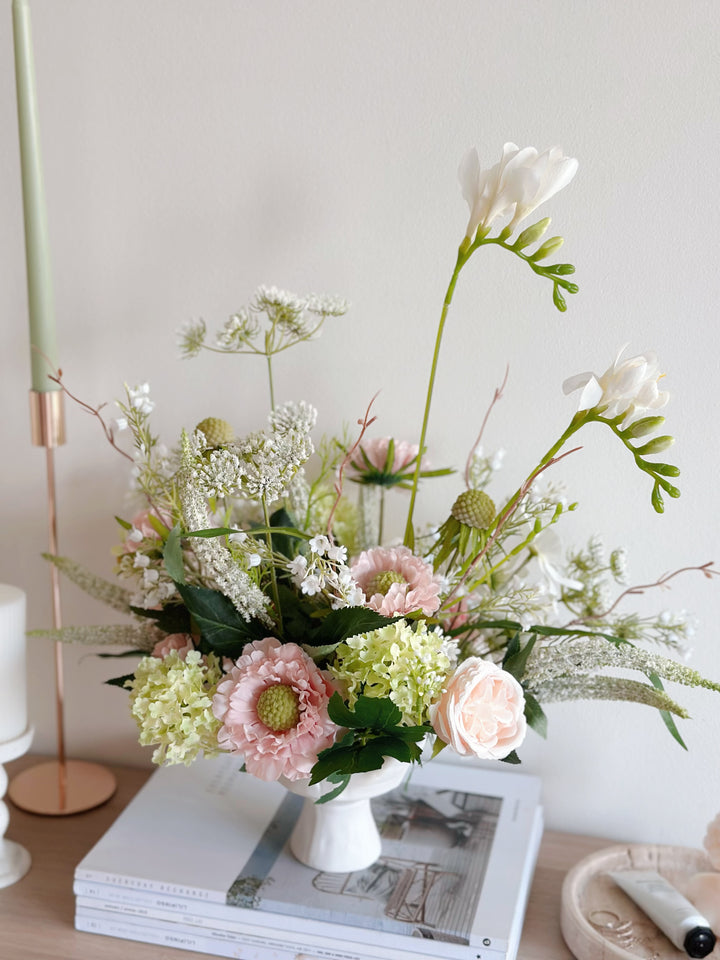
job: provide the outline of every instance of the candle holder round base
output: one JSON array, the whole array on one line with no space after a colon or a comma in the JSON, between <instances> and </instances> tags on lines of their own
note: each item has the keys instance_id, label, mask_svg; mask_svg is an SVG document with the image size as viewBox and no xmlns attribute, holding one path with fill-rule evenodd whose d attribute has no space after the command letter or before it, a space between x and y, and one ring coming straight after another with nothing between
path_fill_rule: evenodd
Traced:
<instances>
[{"instance_id":1,"label":"candle holder round base","mask_svg":"<svg viewBox=\"0 0 720 960\"><path fill-rule=\"evenodd\" d=\"M10 798L15 805L26 812L48 816L63 816L83 812L102 805L114 794L117 784L115 777L108 769L100 765L84 761L70 760L63 763L53 760L26 769L12 780L8 792Z\"/></svg>"},{"instance_id":2,"label":"candle holder round base","mask_svg":"<svg viewBox=\"0 0 720 960\"><path fill-rule=\"evenodd\" d=\"M9 823L9 811L3 800L7 787L8 779L4 764L21 756L29 749L34 733L33 727L29 727L23 734L8 741L0 742L0 889L13 884L24 876L30 868L31 858L27 850L20 845L3 837Z\"/></svg>"}]
</instances>

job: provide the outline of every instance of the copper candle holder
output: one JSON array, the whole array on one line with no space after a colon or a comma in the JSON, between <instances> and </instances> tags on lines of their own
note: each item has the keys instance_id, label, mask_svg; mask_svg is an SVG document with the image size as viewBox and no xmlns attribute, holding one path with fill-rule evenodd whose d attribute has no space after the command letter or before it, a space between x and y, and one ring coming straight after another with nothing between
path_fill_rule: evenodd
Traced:
<instances>
[{"instance_id":1,"label":"copper candle holder","mask_svg":"<svg viewBox=\"0 0 720 960\"><path fill-rule=\"evenodd\" d=\"M115 792L116 780L111 771L100 765L83 761L66 759L64 726L64 683L62 642L56 641L54 647L57 743L57 758L26 769L11 781L7 794L15 805L28 812L45 815L60 816L89 810L107 801ZM49 550L54 556L58 552L54 449L65 443L64 403L62 390L42 392L30 390L32 445L45 447L46 453L48 526ZM54 629L61 629L62 623L59 577L57 568L51 563L50 568L53 622Z\"/></svg>"}]
</instances>

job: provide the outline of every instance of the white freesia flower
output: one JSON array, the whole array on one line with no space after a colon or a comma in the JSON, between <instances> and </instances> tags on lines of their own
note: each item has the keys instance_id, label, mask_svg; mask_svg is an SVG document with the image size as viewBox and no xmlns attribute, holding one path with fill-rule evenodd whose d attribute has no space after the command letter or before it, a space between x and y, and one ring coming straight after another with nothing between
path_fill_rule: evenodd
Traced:
<instances>
[{"instance_id":1,"label":"white freesia flower","mask_svg":"<svg viewBox=\"0 0 720 960\"><path fill-rule=\"evenodd\" d=\"M655 353L643 354L623 360L622 355L627 347L627 343L620 351L612 365L599 377L590 371L565 380L562 391L566 394L581 390L578 406L579 411L601 408L605 417L612 419L624 414L623 427L647 413L664 407L669 398L669 393L658 390L658 382L662 376Z\"/></svg>"},{"instance_id":2,"label":"white freesia flower","mask_svg":"<svg viewBox=\"0 0 720 960\"><path fill-rule=\"evenodd\" d=\"M582 590L583 584L579 581L566 576L562 573L562 545L560 539L554 531L546 529L534 539L530 549L535 558L545 586L549 595L556 599L561 597L563 587L570 590Z\"/></svg>"},{"instance_id":3,"label":"white freesia flower","mask_svg":"<svg viewBox=\"0 0 720 960\"><path fill-rule=\"evenodd\" d=\"M505 143L500 161L488 170L481 170L477 151L474 147L463 157L458 172L462 193L470 208L470 216L465 236L472 239L479 227L486 233L497 216L512 214L511 228L513 228L543 202L551 197L570 182L578 167L577 160L564 156L560 147L553 147L540 154L532 147L520 149L515 143Z\"/></svg>"}]
</instances>

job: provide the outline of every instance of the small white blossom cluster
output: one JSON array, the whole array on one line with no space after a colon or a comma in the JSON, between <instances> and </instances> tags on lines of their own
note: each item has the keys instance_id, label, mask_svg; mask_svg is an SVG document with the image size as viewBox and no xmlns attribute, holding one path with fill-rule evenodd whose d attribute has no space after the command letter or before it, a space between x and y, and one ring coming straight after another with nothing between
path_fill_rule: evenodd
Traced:
<instances>
[{"instance_id":1,"label":"small white blossom cluster","mask_svg":"<svg viewBox=\"0 0 720 960\"><path fill-rule=\"evenodd\" d=\"M483 449L480 445L474 451L468 468L468 486L472 489L485 489L497 471L501 469L506 453L504 449L500 448L490 455L484 454Z\"/></svg>"},{"instance_id":2,"label":"small white blossom cluster","mask_svg":"<svg viewBox=\"0 0 720 960\"><path fill-rule=\"evenodd\" d=\"M176 589L172 580L168 575L160 558L152 558L146 553L139 550L123 554L119 557L116 568L119 579L129 581L135 585L129 601L133 606L145 609L152 609L164 604L176 594Z\"/></svg>"},{"instance_id":3,"label":"small white blossom cluster","mask_svg":"<svg viewBox=\"0 0 720 960\"><path fill-rule=\"evenodd\" d=\"M308 542L310 553L310 560L301 554L287 564L287 569L291 574L295 585L307 596L321 595L330 600L331 608L336 609L343 607L364 605L366 599L363 592L354 580L346 563L348 550L343 546L336 546L326 535L317 535Z\"/></svg>"},{"instance_id":4,"label":"small white blossom cluster","mask_svg":"<svg viewBox=\"0 0 720 960\"><path fill-rule=\"evenodd\" d=\"M235 314L231 315L216 336L216 346L224 350L236 350L241 348L247 341L252 339L259 333L260 327L257 317L246 307L242 307Z\"/></svg>"}]
</instances>

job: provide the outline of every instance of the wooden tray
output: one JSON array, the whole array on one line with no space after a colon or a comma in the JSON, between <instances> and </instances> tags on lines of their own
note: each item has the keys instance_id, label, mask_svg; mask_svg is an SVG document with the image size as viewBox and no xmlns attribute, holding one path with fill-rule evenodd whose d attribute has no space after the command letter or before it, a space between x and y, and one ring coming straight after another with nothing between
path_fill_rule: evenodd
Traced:
<instances>
[{"instance_id":1,"label":"wooden tray","mask_svg":"<svg viewBox=\"0 0 720 960\"><path fill-rule=\"evenodd\" d=\"M607 875L607 871L629 869L656 871L665 877L684 895L690 879L695 873L713 871L704 851L681 847L631 844L608 847L585 858L568 873L563 883L561 907L561 929L567 945L578 960L688 960L687 954L675 947L653 923ZM720 960L720 943L709 956L708 960Z\"/></svg>"}]
</instances>

